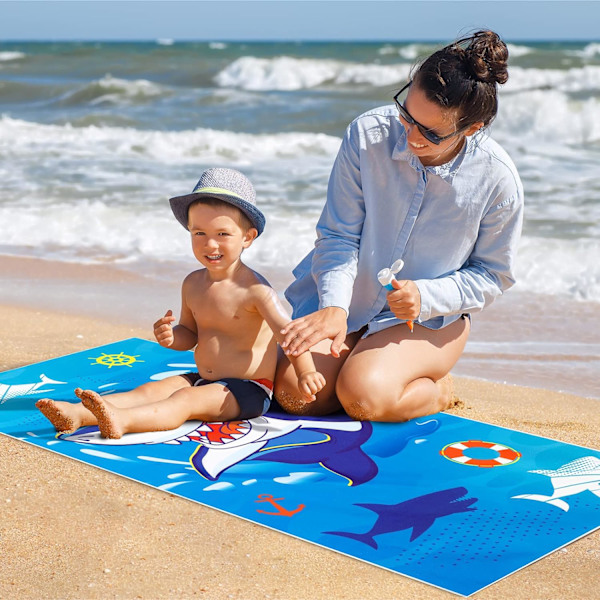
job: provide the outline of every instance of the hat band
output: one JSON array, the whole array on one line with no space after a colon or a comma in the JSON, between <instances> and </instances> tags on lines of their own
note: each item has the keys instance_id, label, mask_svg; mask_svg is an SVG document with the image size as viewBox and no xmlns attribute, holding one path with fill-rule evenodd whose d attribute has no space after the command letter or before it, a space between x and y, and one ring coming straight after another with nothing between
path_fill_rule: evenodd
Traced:
<instances>
[{"instance_id":1,"label":"hat band","mask_svg":"<svg viewBox=\"0 0 600 600\"><path fill-rule=\"evenodd\" d=\"M241 200L245 200L243 197L229 190L223 188L213 187L205 187L201 188L196 188L193 193L209 193L224 194L237 197Z\"/></svg>"}]
</instances>

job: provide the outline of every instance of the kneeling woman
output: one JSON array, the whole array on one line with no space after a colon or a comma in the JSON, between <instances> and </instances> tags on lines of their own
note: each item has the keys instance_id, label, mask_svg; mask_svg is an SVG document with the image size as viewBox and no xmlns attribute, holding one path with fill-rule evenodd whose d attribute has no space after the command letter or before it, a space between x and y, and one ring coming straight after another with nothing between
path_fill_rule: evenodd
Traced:
<instances>
[{"instance_id":1,"label":"kneeling woman","mask_svg":"<svg viewBox=\"0 0 600 600\"><path fill-rule=\"evenodd\" d=\"M494 32L481 31L435 52L417 68L411 80L394 96L394 104L366 112L349 125L331 174L325 207L318 223L315 248L294 270L295 280L285 292L294 310L293 320L284 330L283 348L286 355L296 355L310 348L318 371L323 373L328 383L312 403L298 396L295 372L284 355L280 356L274 394L284 410L303 415L326 414L343 408L352 418L382 421L402 421L446 409L452 397L447 375L463 352L470 330L470 313L480 311L514 283L513 263L522 225L523 190L516 168L504 150L483 132L497 114L497 86L507 81L507 47ZM400 259L405 262L392 291L385 290L377 279L378 272ZM414 332L406 325L414 320Z\"/></svg>"}]
</instances>

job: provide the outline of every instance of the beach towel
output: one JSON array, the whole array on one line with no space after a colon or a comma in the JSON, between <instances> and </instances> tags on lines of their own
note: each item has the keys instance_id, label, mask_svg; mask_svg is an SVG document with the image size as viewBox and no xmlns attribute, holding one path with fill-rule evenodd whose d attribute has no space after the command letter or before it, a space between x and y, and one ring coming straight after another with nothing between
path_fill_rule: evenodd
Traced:
<instances>
[{"instance_id":1,"label":"beach towel","mask_svg":"<svg viewBox=\"0 0 600 600\"><path fill-rule=\"evenodd\" d=\"M126 435L117 440L102 438L96 427L84 427L69 435L59 435L34 405L42 397L76 401L73 391L77 386L108 394L195 369L193 353L168 350L153 342L134 338L0 373L0 433L237 516L463 596L474 593L600 527L600 452L594 450L443 413L397 424L356 422L341 414L317 418L290 416L273 406L263 417L228 423L187 422L176 430Z\"/></svg>"}]
</instances>

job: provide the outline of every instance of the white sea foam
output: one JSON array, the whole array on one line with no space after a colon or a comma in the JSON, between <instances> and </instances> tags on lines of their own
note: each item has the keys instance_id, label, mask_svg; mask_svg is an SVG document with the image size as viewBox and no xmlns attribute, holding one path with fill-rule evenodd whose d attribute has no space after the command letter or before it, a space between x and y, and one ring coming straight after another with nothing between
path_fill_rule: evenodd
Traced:
<instances>
[{"instance_id":1,"label":"white sea foam","mask_svg":"<svg viewBox=\"0 0 600 600\"><path fill-rule=\"evenodd\" d=\"M587 65L583 67L567 69L551 69L525 68L514 66L509 69L509 81L500 89L513 92L523 90L546 89L555 89L570 92L577 92L589 90L600 90L600 66Z\"/></svg>"},{"instance_id":2,"label":"white sea foam","mask_svg":"<svg viewBox=\"0 0 600 600\"><path fill-rule=\"evenodd\" d=\"M215 81L219 86L228 87L237 87L249 90L295 90L315 87L327 81L333 80L337 72L335 61L327 60L297 59L284 56L272 59L265 59L245 56L236 60L215 76Z\"/></svg>"},{"instance_id":3,"label":"white sea foam","mask_svg":"<svg viewBox=\"0 0 600 600\"><path fill-rule=\"evenodd\" d=\"M10 223L0 239L0 253L51 258L68 261L130 263L143 259L189 261L189 239L168 210L167 197L190 190L202 169L215 164L227 164L253 173L252 179L261 196L261 205L268 214L268 226L259 244L248 253L249 260L287 272L310 247L330 168L340 140L323 134L293 133L266 135L239 134L203 129L179 132L145 131L123 128L75 127L37 124L3 117L0 121L0 176L3 186L0 196L0 223ZM301 192L300 214L293 204ZM294 242L290 244L290 226Z\"/></svg>"},{"instance_id":4,"label":"white sea foam","mask_svg":"<svg viewBox=\"0 0 600 600\"><path fill-rule=\"evenodd\" d=\"M360 84L374 86L386 86L403 81L409 76L413 63L400 63L393 65L354 63L332 60L295 58L286 56L269 59L245 56L234 61L216 75L214 79L217 86L230 87L256 91L281 90L293 91L327 85ZM511 66L509 81L501 90L513 92L538 89L555 89L568 92L575 92L600 90L600 66L591 65L567 69L524 68L517 66Z\"/></svg>"},{"instance_id":5,"label":"white sea foam","mask_svg":"<svg viewBox=\"0 0 600 600\"><path fill-rule=\"evenodd\" d=\"M600 56L600 43L596 42L592 42L579 51L575 51L575 54L584 58L593 58L596 56Z\"/></svg>"},{"instance_id":6,"label":"white sea foam","mask_svg":"<svg viewBox=\"0 0 600 600\"><path fill-rule=\"evenodd\" d=\"M518 57L523 56L529 54L533 52L533 48L527 46L519 45L508 43L507 46L509 53L509 57Z\"/></svg>"},{"instance_id":7,"label":"white sea foam","mask_svg":"<svg viewBox=\"0 0 600 600\"><path fill-rule=\"evenodd\" d=\"M100 79L91 81L80 87L70 91L63 95L59 100L61 104L88 104L92 106L107 104L122 105L128 105L148 102L157 97L171 95L172 91L168 88L144 79L129 80L113 77L109 73Z\"/></svg>"},{"instance_id":8,"label":"white sea foam","mask_svg":"<svg viewBox=\"0 0 600 600\"><path fill-rule=\"evenodd\" d=\"M10 157L22 156L55 157L61 156L79 160L85 157L111 158L115 160L148 158L164 164L197 163L207 161L227 161L238 165L252 164L275 159L299 161L304 157L332 157L337 150L341 141L337 137L316 133L246 134L200 128L195 130L177 131L140 130L131 128L87 126L78 128L67 125L62 126L40 124L4 117L0 119L0 157L10 161Z\"/></svg>"},{"instance_id":9,"label":"white sea foam","mask_svg":"<svg viewBox=\"0 0 600 600\"><path fill-rule=\"evenodd\" d=\"M405 80L409 77L410 69L410 65L377 65L349 64L340 69L333 82L340 85L351 84L367 84L379 87L393 85Z\"/></svg>"},{"instance_id":10,"label":"white sea foam","mask_svg":"<svg viewBox=\"0 0 600 600\"><path fill-rule=\"evenodd\" d=\"M221 50L226 49L228 45L224 43L220 42L212 42L210 43L209 44L209 48L215 50Z\"/></svg>"},{"instance_id":11,"label":"white sea foam","mask_svg":"<svg viewBox=\"0 0 600 600\"><path fill-rule=\"evenodd\" d=\"M327 84L341 85L350 84L362 84L376 86L385 86L403 81L408 74L410 66L403 64L390 66L371 64L353 63L331 60L309 59L299 59L286 56L268 59L244 56L233 62L215 76L215 82L221 87L235 87L248 90L260 91L273 90L285 90L289 91L312 88Z\"/></svg>"},{"instance_id":12,"label":"white sea foam","mask_svg":"<svg viewBox=\"0 0 600 600\"><path fill-rule=\"evenodd\" d=\"M411 44L399 47L389 44L387 44L378 50L378 54L383 55L400 55L404 60L414 61L422 57L425 57L431 53L432 49L432 45L428 44Z\"/></svg>"},{"instance_id":13,"label":"white sea foam","mask_svg":"<svg viewBox=\"0 0 600 600\"><path fill-rule=\"evenodd\" d=\"M596 239L566 240L524 237L521 244L516 265L516 274L517 282L515 289L530 291L537 294L565 296L580 300L600 302L600 263L597 259L600 254L600 240Z\"/></svg>"},{"instance_id":14,"label":"white sea foam","mask_svg":"<svg viewBox=\"0 0 600 600\"><path fill-rule=\"evenodd\" d=\"M228 164L247 172L254 183L267 216L267 229L245 255L251 266L289 281L291 268L309 251L314 242L316 222L324 201L328 174L340 142L337 137L311 133L245 134L205 129L182 131L150 131L113 127L43 125L5 117L0 120L0 223L5 224L0 242L0 253L51 258L70 261L133 264L143 261L159 265L165 260L190 264L189 238L168 210L167 197L190 190L202 169L215 164ZM599 221L593 189L600 189L594 153L585 154L577 140L600 139L600 103L593 99L575 105L564 93L535 91L506 96L500 105L504 111L495 125L494 137L503 143L517 162L529 189L538 198L527 206L537 219L590 229L582 239L558 239L560 231L551 232L552 238L524 236L517 264L518 286L531 292L600 301L600 243L591 223Z\"/></svg>"},{"instance_id":15,"label":"white sea foam","mask_svg":"<svg viewBox=\"0 0 600 600\"><path fill-rule=\"evenodd\" d=\"M4 51L0 53L0 62L5 62L22 59L27 55L21 52L15 51Z\"/></svg>"},{"instance_id":16,"label":"white sea foam","mask_svg":"<svg viewBox=\"0 0 600 600\"><path fill-rule=\"evenodd\" d=\"M570 144L574 145L589 144L600 140L600 100L595 98L581 99L572 98L560 91L552 90L534 90L521 93L501 96L498 118L493 126L493 136L510 147L520 146L527 142L529 151L533 148L529 144L544 146L544 154L554 155L564 151L561 144Z\"/></svg>"}]
</instances>

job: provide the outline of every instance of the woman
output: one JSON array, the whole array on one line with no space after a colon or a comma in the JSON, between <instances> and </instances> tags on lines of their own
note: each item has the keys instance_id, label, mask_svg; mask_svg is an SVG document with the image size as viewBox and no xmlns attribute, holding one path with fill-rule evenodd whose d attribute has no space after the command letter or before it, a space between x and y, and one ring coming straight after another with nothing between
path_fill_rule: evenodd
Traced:
<instances>
[{"instance_id":1,"label":"woman","mask_svg":"<svg viewBox=\"0 0 600 600\"><path fill-rule=\"evenodd\" d=\"M318 223L315 249L294 269L295 280L285 293L294 310L293 321L285 328L284 353L293 356L311 348L317 368L328 381L313 403L299 397L294 372L285 357L280 356L274 395L285 410L298 415L321 415L343 408L355 420L402 421L446 409L451 401L450 371L464 350L470 328L470 313L480 311L513 284L513 262L522 224L523 194L520 178L509 156L483 132L497 114L497 85L507 81L508 49L496 33L481 30L434 53L418 67L411 81L394 97L395 104L366 112L350 124L331 173L325 207ZM399 259L405 262L393 291L388 291L377 281L377 272ZM413 334L406 321L415 321Z\"/></svg>"}]
</instances>

